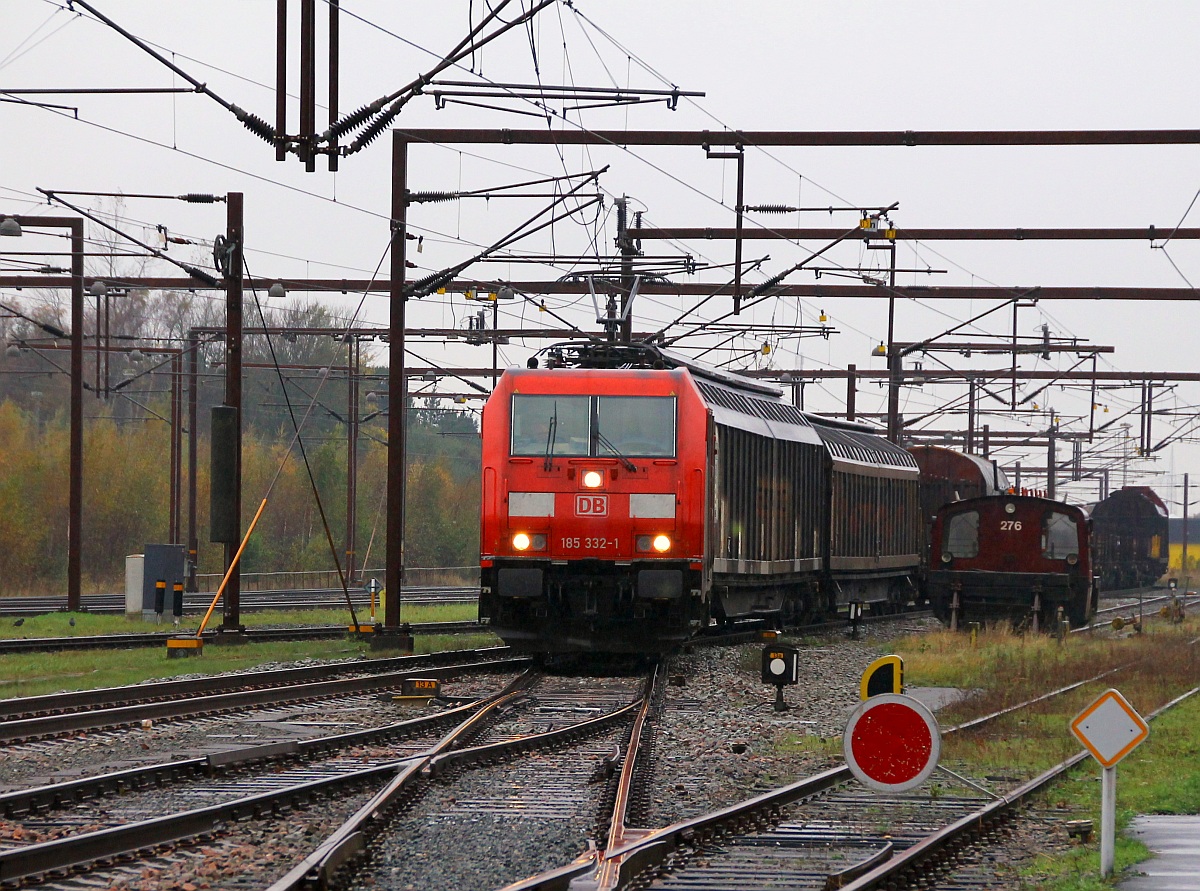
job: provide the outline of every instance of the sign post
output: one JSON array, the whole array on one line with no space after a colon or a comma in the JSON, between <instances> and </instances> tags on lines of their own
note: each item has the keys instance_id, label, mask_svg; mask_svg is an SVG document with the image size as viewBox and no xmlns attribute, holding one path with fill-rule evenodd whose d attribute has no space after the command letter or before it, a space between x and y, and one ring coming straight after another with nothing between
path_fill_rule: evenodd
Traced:
<instances>
[{"instance_id":1,"label":"sign post","mask_svg":"<svg viewBox=\"0 0 1200 891\"><path fill-rule=\"evenodd\" d=\"M1115 851L1116 764L1148 737L1149 726L1116 689L1109 689L1086 708L1071 722L1070 730L1102 766L1101 837L1100 854L1102 878L1107 878L1113 874Z\"/></svg>"}]
</instances>

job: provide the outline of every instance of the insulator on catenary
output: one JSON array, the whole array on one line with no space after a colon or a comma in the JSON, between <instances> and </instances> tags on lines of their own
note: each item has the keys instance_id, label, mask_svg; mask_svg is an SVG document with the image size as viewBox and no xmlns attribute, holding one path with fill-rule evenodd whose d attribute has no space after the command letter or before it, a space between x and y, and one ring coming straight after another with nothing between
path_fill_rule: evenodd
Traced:
<instances>
[{"instance_id":1,"label":"insulator on catenary","mask_svg":"<svg viewBox=\"0 0 1200 891\"><path fill-rule=\"evenodd\" d=\"M413 192L409 194L408 199L409 203L433 203L454 200L460 197L458 192L454 192L422 191L424 192Z\"/></svg>"},{"instance_id":2,"label":"insulator on catenary","mask_svg":"<svg viewBox=\"0 0 1200 891\"><path fill-rule=\"evenodd\" d=\"M230 109L246 128L267 142L274 144L276 136L274 128L263 119L234 105Z\"/></svg>"},{"instance_id":3,"label":"insulator on catenary","mask_svg":"<svg viewBox=\"0 0 1200 891\"><path fill-rule=\"evenodd\" d=\"M747 206L746 211L765 213L790 213L798 210L798 208L785 205L765 204L767 205Z\"/></svg>"},{"instance_id":4,"label":"insulator on catenary","mask_svg":"<svg viewBox=\"0 0 1200 891\"><path fill-rule=\"evenodd\" d=\"M178 196L181 200L190 203L217 203L220 199L216 195L204 193L188 193ZM176 243L186 243L181 241Z\"/></svg>"},{"instance_id":5,"label":"insulator on catenary","mask_svg":"<svg viewBox=\"0 0 1200 891\"><path fill-rule=\"evenodd\" d=\"M361 126L373 115L379 112L384 103L382 99L360 108L330 126L322 136L327 141L332 141Z\"/></svg>"},{"instance_id":6,"label":"insulator on catenary","mask_svg":"<svg viewBox=\"0 0 1200 891\"><path fill-rule=\"evenodd\" d=\"M369 124L351 145L349 151L355 152L367 146L377 138L392 122L398 114L402 107L401 103L395 103L392 107Z\"/></svg>"}]
</instances>

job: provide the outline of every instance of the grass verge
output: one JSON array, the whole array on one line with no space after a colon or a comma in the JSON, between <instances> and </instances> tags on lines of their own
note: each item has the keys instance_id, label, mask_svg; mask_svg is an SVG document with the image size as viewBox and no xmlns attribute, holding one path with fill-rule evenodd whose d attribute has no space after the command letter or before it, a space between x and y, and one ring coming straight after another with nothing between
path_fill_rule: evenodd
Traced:
<instances>
[{"instance_id":1,"label":"grass verge","mask_svg":"<svg viewBox=\"0 0 1200 891\"><path fill-rule=\"evenodd\" d=\"M174 626L168 614L161 623L121 615L53 612L19 619L5 617L0 620L0 639L81 636L172 631L195 632L203 616L191 614L183 617L180 626ZM350 625L349 611L342 609L260 611L240 613L242 624L249 628L286 625ZM475 603L452 604L421 604L405 605L402 611L403 621L415 623L457 621L474 621L479 611ZM370 623L369 610L360 609L355 613L362 624ZM215 629L220 621L220 612L215 612L209 624L209 629Z\"/></svg>"},{"instance_id":2,"label":"grass verge","mask_svg":"<svg viewBox=\"0 0 1200 891\"><path fill-rule=\"evenodd\" d=\"M40 695L58 692L133 684L148 680L196 674L216 674L311 659L320 660L370 658L394 655L383 650L372 650L368 642L348 639L337 640L257 643L222 646L208 645L200 658L168 659L164 648L144 648L125 650L92 650L0 656L0 698ZM414 653L423 653L499 645L499 641L488 634L451 636L443 635L417 636L414 641Z\"/></svg>"}]
</instances>

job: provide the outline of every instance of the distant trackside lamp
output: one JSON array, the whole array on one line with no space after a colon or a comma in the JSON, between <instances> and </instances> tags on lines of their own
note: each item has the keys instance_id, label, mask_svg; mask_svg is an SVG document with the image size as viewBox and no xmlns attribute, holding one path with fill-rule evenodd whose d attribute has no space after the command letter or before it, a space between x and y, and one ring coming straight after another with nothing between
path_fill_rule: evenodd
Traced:
<instances>
[{"instance_id":1,"label":"distant trackside lamp","mask_svg":"<svg viewBox=\"0 0 1200 891\"><path fill-rule=\"evenodd\" d=\"M268 296L273 299L283 299L286 295L286 290L282 283L276 282L269 287Z\"/></svg>"},{"instance_id":2,"label":"distant trackside lamp","mask_svg":"<svg viewBox=\"0 0 1200 891\"><path fill-rule=\"evenodd\" d=\"M98 280L95 281L89 286L88 291L89 295L99 298L107 295L108 289L105 282Z\"/></svg>"},{"instance_id":3,"label":"distant trackside lamp","mask_svg":"<svg viewBox=\"0 0 1200 891\"><path fill-rule=\"evenodd\" d=\"M5 217L0 223L0 236L15 237L19 237L23 235L22 228L17 220L12 217Z\"/></svg>"},{"instance_id":4,"label":"distant trackside lamp","mask_svg":"<svg viewBox=\"0 0 1200 891\"><path fill-rule=\"evenodd\" d=\"M877 346L872 349L871 355L875 357L882 357L887 355L887 349L885 344L881 341Z\"/></svg>"}]
</instances>

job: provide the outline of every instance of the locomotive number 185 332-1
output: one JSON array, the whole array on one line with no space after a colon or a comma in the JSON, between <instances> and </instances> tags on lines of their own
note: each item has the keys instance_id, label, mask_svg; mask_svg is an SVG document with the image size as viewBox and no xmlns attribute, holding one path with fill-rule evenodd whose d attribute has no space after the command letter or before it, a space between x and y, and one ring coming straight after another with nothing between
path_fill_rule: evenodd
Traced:
<instances>
[{"instance_id":1,"label":"locomotive number 185 332-1","mask_svg":"<svg viewBox=\"0 0 1200 891\"><path fill-rule=\"evenodd\" d=\"M561 548L569 550L583 549L598 550L616 549L619 543L617 538L597 537L570 537L561 539Z\"/></svg>"}]
</instances>

